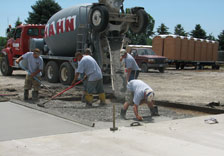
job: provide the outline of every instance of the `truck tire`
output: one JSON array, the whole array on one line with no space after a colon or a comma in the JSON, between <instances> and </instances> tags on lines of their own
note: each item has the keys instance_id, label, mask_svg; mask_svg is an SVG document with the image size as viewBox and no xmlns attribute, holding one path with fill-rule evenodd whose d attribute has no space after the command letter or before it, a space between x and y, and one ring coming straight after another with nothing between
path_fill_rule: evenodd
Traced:
<instances>
[{"instance_id":1,"label":"truck tire","mask_svg":"<svg viewBox=\"0 0 224 156\"><path fill-rule=\"evenodd\" d=\"M98 32L102 32L107 28L109 21L109 15L108 11L106 7L101 5L102 6L96 6L92 8L90 16L90 21L91 27L92 27L94 31Z\"/></svg>"},{"instance_id":2,"label":"truck tire","mask_svg":"<svg viewBox=\"0 0 224 156\"><path fill-rule=\"evenodd\" d=\"M65 62L61 64L60 69L60 75L59 79L60 77L60 82L65 85L67 85L71 84L74 79L74 70L71 65L67 62Z\"/></svg>"},{"instance_id":3,"label":"truck tire","mask_svg":"<svg viewBox=\"0 0 224 156\"><path fill-rule=\"evenodd\" d=\"M45 73L46 79L49 80L47 81L51 83L55 83L59 82L59 69L58 64L54 61L49 61L46 66Z\"/></svg>"},{"instance_id":4,"label":"truck tire","mask_svg":"<svg viewBox=\"0 0 224 156\"><path fill-rule=\"evenodd\" d=\"M141 67L141 71L145 73L149 72L148 71L148 67L146 63L142 63Z\"/></svg>"},{"instance_id":5,"label":"truck tire","mask_svg":"<svg viewBox=\"0 0 224 156\"><path fill-rule=\"evenodd\" d=\"M0 61L1 65L0 63L1 73L5 76L11 76L13 71L13 70L12 66L11 68L8 61L8 57L6 56L5 55L2 59L1 63Z\"/></svg>"},{"instance_id":6,"label":"truck tire","mask_svg":"<svg viewBox=\"0 0 224 156\"><path fill-rule=\"evenodd\" d=\"M176 70L178 70L180 67L180 63L176 63L175 66L176 66Z\"/></svg>"},{"instance_id":7,"label":"truck tire","mask_svg":"<svg viewBox=\"0 0 224 156\"><path fill-rule=\"evenodd\" d=\"M158 68L158 69L160 73L164 73L165 69L164 67L162 67Z\"/></svg>"},{"instance_id":8,"label":"truck tire","mask_svg":"<svg viewBox=\"0 0 224 156\"><path fill-rule=\"evenodd\" d=\"M184 70L185 64L181 64L180 66L181 70Z\"/></svg>"},{"instance_id":9,"label":"truck tire","mask_svg":"<svg viewBox=\"0 0 224 156\"><path fill-rule=\"evenodd\" d=\"M43 62L43 66L42 75L43 79L45 76L45 69L44 71L46 64L45 63L47 62Z\"/></svg>"},{"instance_id":10,"label":"truck tire","mask_svg":"<svg viewBox=\"0 0 224 156\"><path fill-rule=\"evenodd\" d=\"M130 26L130 28L132 32L137 34L145 32L147 25L148 27L148 23L149 19L148 21L148 16L144 9L140 9L135 12L133 13L136 14L138 18L138 22L136 23L132 23Z\"/></svg>"},{"instance_id":11,"label":"truck tire","mask_svg":"<svg viewBox=\"0 0 224 156\"><path fill-rule=\"evenodd\" d=\"M220 66L218 65L212 65L212 69L215 70L219 70L220 68Z\"/></svg>"}]
</instances>

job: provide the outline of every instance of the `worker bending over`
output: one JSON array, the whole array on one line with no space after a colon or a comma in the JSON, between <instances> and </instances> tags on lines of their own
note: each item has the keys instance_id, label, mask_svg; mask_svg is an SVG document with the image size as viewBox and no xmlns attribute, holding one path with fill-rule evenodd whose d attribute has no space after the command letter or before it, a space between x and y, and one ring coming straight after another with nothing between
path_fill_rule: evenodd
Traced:
<instances>
[{"instance_id":1,"label":"worker bending over","mask_svg":"<svg viewBox=\"0 0 224 156\"><path fill-rule=\"evenodd\" d=\"M125 101L123 108L121 110L121 117L125 119L126 119L126 113L129 106L129 105L133 105L133 109L137 119L141 121L143 119L138 113L138 106L144 103L147 104L150 109L151 113L151 116L155 116L159 115L158 113L158 109L154 104L153 97L154 99L154 92L149 85L140 80L133 80L129 82L128 82L126 94L125 99L126 103Z\"/></svg>"},{"instance_id":2,"label":"worker bending over","mask_svg":"<svg viewBox=\"0 0 224 156\"><path fill-rule=\"evenodd\" d=\"M137 64L134 58L130 54L126 52L127 51L123 49L119 52L121 53L121 58L120 60L122 61L124 59L126 70L127 68L127 82L131 81L132 80L137 79L139 74L140 69Z\"/></svg>"},{"instance_id":3,"label":"worker bending over","mask_svg":"<svg viewBox=\"0 0 224 156\"><path fill-rule=\"evenodd\" d=\"M78 78L80 73L84 73L86 75L87 79L86 89L87 91L85 98L86 102L86 106L92 106L93 97L93 93L97 92L97 94L99 94L100 103L101 107L103 105L105 105L105 95L103 87L103 79L101 70L97 63L94 59L93 57L86 55L86 56L79 52L75 54L78 61L79 61L77 70L75 76L74 81L73 79L72 85L73 83L74 85Z\"/></svg>"},{"instance_id":4,"label":"worker bending over","mask_svg":"<svg viewBox=\"0 0 224 156\"><path fill-rule=\"evenodd\" d=\"M33 78L35 77L40 80L41 75L42 75L41 71L43 70L43 60L41 56L40 55L40 50L38 49L34 49L33 52L28 52L20 57L16 60L16 62L18 65L20 61L23 60L27 62L27 67L25 68L29 71L28 72L26 75L25 83L24 88L24 100L28 100L29 94L29 90L31 90L33 86L32 97L32 100L37 100L39 99L38 94L38 92L40 88L40 83L36 80Z\"/></svg>"}]
</instances>

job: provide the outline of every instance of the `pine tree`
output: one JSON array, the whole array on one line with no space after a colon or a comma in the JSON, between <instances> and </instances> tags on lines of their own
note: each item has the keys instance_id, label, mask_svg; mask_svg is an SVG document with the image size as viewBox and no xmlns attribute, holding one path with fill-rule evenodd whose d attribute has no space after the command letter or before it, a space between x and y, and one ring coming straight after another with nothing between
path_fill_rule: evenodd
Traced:
<instances>
[{"instance_id":1,"label":"pine tree","mask_svg":"<svg viewBox=\"0 0 224 156\"><path fill-rule=\"evenodd\" d=\"M15 27L16 27L22 24L22 22L21 22L19 17L18 17L16 22L15 23Z\"/></svg>"},{"instance_id":2,"label":"pine tree","mask_svg":"<svg viewBox=\"0 0 224 156\"><path fill-rule=\"evenodd\" d=\"M218 38L220 49L220 50L224 50L224 29L220 34L219 36L218 34Z\"/></svg>"},{"instance_id":3,"label":"pine tree","mask_svg":"<svg viewBox=\"0 0 224 156\"><path fill-rule=\"evenodd\" d=\"M61 6L56 2L53 0L39 0L35 3L37 4L32 5L31 7L33 11L31 12L29 12L29 16L27 20L25 22L29 24L46 24L47 22L50 18L53 15L57 12L61 10Z\"/></svg>"},{"instance_id":4,"label":"pine tree","mask_svg":"<svg viewBox=\"0 0 224 156\"><path fill-rule=\"evenodd\" d=\"M176 35L183 36L188 36L188 35L187 31L186 33L183 27L182 28L181 24L180 24L176 25L176 26L174 30L174 34Z\"/></svg>"},{"instance_id":5,"label":"pine tree","mask_svg":"<svg viewBox=\"0 0 224 156\"><path fill-rule=\"evenodd\" d=\"M198 24L196 25L194 30L192 30L190 35L195 38L206 39L207 37L205 30L202 29L200 24Z\"/></svg>"},{"instance_id":6,"label":"pine tree","mask_svg":"<svg viewBox=\"0 0 224 156\"><path fill-rule=\"evenodd\" d=\"M164 35L169 34L171 33L167 31L170 29L166 26L165 25L163 22L157 29L157 33L160 35Z\"/></svg>"},{"instance_id":7,"label":"pine tree","mask_svg":"<svg viewBox=\"0 0 224 156\"><path fill-rule=\"evenodd\" d=\"M216 39L212 33L210 33L207 37L208 40L211 40L216 41Z\"/></svg>"}]
</instances>

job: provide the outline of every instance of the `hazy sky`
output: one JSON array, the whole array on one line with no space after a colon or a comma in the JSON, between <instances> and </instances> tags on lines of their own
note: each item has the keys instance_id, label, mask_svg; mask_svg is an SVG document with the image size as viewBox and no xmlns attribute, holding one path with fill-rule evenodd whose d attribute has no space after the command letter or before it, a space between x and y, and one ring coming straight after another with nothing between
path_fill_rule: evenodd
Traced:
<instances>
[{"instance_id":1,"label":"hazy sky","mask_svg":"<svg viewBox=\"0 0 224 156\"><path fill-rule=\"evenodd\" d=\"M224 4L224 0L125 0L125 7L143 6L150 15L155 19L156 23L154 30L155 31L158 26L162 23L169 27L169 31L173 34L174 28L177 24L181 24L187 32L193 30L196 24L201 24L202 28L207 32L207 35L211 33L216 37L224 28L224 13L223 8ZM9 23L14 26L15 21L19 16L22 23L28 16L28 11L31 11L31 5L35 4L36 0L0 0L0 36L5 36L5 31ZM56 0L62 8L66 8L76 4L97 2L97 0Z\"/></svg>"}]
</instances>

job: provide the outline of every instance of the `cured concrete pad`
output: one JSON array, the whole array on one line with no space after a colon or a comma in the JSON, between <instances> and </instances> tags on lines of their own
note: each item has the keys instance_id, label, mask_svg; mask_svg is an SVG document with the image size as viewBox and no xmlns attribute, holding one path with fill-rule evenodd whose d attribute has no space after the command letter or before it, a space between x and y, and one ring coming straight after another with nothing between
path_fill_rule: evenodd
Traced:
<instances>
[{"instance_id":1,"label":"cured concrete pad","mask_svg":"<svg viewBox=\"0 0 224 156\"><path fill-rule=\"evenodd\" d=\"M17 139L28 138L42 136L52 135L66 133L85 131L85 130L90 129L86 127L73 122L56 117L45 113L34 110L9 102L1 102L0 105L0 141L12 140ZM0 150L0 156L1 154L1 148Z\"/></svg>"},{"instance_id":2,"label":"cured concrete pad","mask_svg":"<svg viewBox=\"0 0 224 156\"><path fill-rule=\"evenodd\" d=\"M112 132L107 129L103 130L91 131L76 133L65 134L19 140L0 142L0 152L2 156L15 156L13 155L34 156L44 155L51 156L71 156L78 155L87 156L91 155L104 156L119 156L123 155L134 156L192 156L209 156L213 155L218 156L224 156L224 150L223 148L224 144L224 115L219 115L215 116L205 116L196 118L177 120L145 125L140 127L124 127L115 132ZM213 117L217 119L219 123L215 124L208 124L203 121L208 118Z\"/></svg>"}]
</instances>

